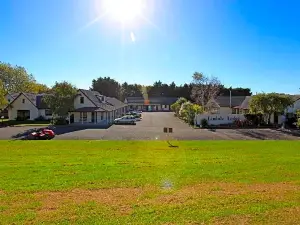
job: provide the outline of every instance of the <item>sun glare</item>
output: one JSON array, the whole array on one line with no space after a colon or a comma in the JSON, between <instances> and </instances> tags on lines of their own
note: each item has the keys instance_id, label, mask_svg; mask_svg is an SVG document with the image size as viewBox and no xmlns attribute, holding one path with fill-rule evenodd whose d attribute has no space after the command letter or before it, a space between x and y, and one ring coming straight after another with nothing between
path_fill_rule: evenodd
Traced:
<instances>
[{"instance_id":1,"label":"sun glare","mask_svg":"<svg viewBox=\"0 0 300 225\"><path fill-rule=\"evenodd\" d=\"M103 0L103 6L105 11L115 19L122 23L126 23L133 22L136 18L137 16L141 15L143 6L142 1L143 0Z\"/></svg>"}]
</instances>

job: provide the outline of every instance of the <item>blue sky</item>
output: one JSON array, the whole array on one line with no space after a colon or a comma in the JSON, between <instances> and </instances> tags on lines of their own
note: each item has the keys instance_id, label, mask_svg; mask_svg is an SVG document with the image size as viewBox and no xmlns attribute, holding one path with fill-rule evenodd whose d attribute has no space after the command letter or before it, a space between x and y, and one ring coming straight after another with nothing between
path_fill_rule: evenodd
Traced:
<instances>
[{"instance_id":1,"label":"blue sky","mask_svg":"<svg viewBox=\"0 0 300 225\"><path fill-rule=\"evenodd\" d=\"M100 76L109 76L121 82L151 84L157 80L169 83L173 81L178 84L190 82L193 72L198 71L208 75L213 75L218 77L224 85L236 87L250 87L253 92L274 92L300 93L300 35L298 10L300 6L300 1L241 0L144 0L147 8L143 10L143 14L149 21L137 17L134 21L123 26L109 15L88 26L86 25L102 13L100 6L96 11L95 0L0 0L0 61L23 66L41 82L51 86L55 81L67 80L81 88L88 88L91 84L91 80ZM135 42L130 38L134 34Z\"/></svg>"}]
</instances>

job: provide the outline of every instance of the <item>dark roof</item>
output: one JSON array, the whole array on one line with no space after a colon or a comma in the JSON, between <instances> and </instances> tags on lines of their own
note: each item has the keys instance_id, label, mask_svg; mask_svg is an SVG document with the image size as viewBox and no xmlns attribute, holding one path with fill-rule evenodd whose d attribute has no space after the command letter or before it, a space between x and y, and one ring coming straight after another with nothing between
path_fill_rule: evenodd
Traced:
<instances>
[{"instance_id":1,"label":"dark roof","mask_svg":"<svg viewBox=\"0 0 300 225\"><path fill-rule=\"evenodd\" d=\"M107 101L102 101L101 98L103 95L96 91L85 90L83 89L79 89L95 106L96 107L104 109L106 111L111 111L119 108L125 105L124 103L115 98L108 97L104 96L106 100Z\"/></svg>"},{"instance_id":2,"label":"dark roof","mask_svg":"<svg viewBox=\"0 0 300 225\"><path fill-rule=\"evenodd\" d=\"M83 108L79 108L75 110L73 111L75 112L104 112L105 110L101 108L97 107L81 107Z\"/></svg>"},{"instance_id":3,"label":"dark roof","mask_svg":"<svg viewBox=\"0 0 300 225\"><path fill-rule=\"evenodd\" d=\"M47 109L49 108L43 100L43 97L47 94L39 94L29 93L21 92L20 94L19 92L17 96L16 94L18 93L13 94L9 94L14 98L10 103L9 105L10 105L18 98L22 95L24 95L33 105L39 109Z\"/></svg>"},{"instance_id":4,"label":"dark roof","mask_svg":"<svg viewBox=\"0 0 300 225\"><path fill-rule=\"evenodd\" d=\"M230 96L219 96L214 100L210 100L208 104L210 104L214 103L214 102L218 104L218 106L223 107L230 107ZM240 106L243 102L245 100L246 96L232 96L231 99L231 107L233 107Z\"/></svg>"},{"instance_id":5,"label":"dark roof","mask_svg":"<svg viewBox=\"0 0 300 225\"><path fill-rule=\"evenodd\" d=\"M300 95L292 95L291 97L294 101L298 101L300 99Z\"/></svg>"},{"instance_id":6,"label":"dark roof","mask_svg":"<svg viewBox=\"0 0 300 225\"><path fill-rule=\"evenodd\" d=\"M106 102L118 108L120 108L126 106L126 104L119 100L115 98L111 97L106 97Z\"/></svg>"},{"instance_id":7,"label":"dark roof","mask_svg":"<svg viewBox=\"0 0 300 225\"><path fill-rule=\"evenodd\" d=\"M149 103L150 104L158 104L171 105L177 101L179 99L176 97L150 97L149 99L148 97ZM148 100L142 97L127 97L126 99L128 104L132 103L137 104L143 104Z\"/></svg>"},{"instance_id":8,"label":"dark roof","mask_svg":"<svg viewBox=\"0 0 300 225\"><path fill-rule=\"evenodd\" d=\"M20 93L9 93L10 96L14 99L19 96Z\"/></svg>"}]
</instances>

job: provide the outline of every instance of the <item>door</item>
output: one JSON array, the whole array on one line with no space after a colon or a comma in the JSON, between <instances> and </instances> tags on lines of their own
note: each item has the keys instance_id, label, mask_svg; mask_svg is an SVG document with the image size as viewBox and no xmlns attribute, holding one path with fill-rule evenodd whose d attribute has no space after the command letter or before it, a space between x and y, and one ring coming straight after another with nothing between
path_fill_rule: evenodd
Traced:
<instances>
[{"instance_id":1,"label":"door","mask_svg":"<svg viewBox=\"0 0 300 225\"><path fill-rule=\"evenodd\" d=\"M74 114L71 114L70 117L70 123L74 123Z\"/></svg>"},{"instance_id":2,"label":"door","mask_svg":"<svg viewBox=\"0 0 300 225\"><path fill-rule=\"evenodd\" d=\"M95 123L95 113L93 111L91 114L91 122L94 123Z\"/></svg>"}]
</instances>

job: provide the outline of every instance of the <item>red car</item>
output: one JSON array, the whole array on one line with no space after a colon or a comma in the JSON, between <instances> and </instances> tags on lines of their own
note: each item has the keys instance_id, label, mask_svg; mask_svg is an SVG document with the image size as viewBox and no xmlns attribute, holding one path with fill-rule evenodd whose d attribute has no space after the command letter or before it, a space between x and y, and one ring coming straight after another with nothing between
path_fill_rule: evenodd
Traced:
<instances>
[{"instance_id":1,"label":"red car","mask_svg":"<svg viewBox=\"0 0 300 225\"><path fill-rule=\"evenodd\" d=\"M55 136L55 134L53 130L49 129L41 129L43 130L33 132L28 135L28 139L33 140L50 140L54 138Z\"/></svg>"}]
</instances>

